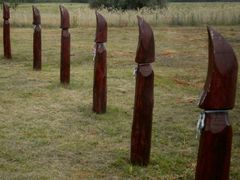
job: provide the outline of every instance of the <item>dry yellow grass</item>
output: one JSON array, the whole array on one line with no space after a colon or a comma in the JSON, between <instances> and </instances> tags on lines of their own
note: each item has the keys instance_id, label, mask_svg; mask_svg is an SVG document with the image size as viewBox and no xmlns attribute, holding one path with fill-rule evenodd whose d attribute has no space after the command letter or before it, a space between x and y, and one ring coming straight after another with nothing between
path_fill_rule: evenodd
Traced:
<instances>
[{"instance_id":1,"label":"dry yellow grass","mask_svg":"<svg viewBox=\"0 0 240 180\"><path fill-rule=\"evenodd\" d=\"M192 26L204 25L208 24L215 25L240 25L240 3L169 3L168 8L164 9L152 10L147 9L147 8L136 11L128 10L124 12L118 11L108 11L103 9L99 11L106 17L106 18L110 26L124 27L129 26L134 26L137 24L136 15L142 16L152 25L158 26L159 25L169 25ZM71 23L72 27L94 27L95 23L94 10L89 8L88 4L76 4L65 4L68 9L69 9L71 17ZM58 4L34 4L39 8L42 13L42 22L43 26L54 27L58 27L60 21ZM11 11L11 17L12 25L22 27L27 26L27 27L31 26L32 20L32 15L31 4L20 4L17 9Z\"/></svg>"}]
</instances>

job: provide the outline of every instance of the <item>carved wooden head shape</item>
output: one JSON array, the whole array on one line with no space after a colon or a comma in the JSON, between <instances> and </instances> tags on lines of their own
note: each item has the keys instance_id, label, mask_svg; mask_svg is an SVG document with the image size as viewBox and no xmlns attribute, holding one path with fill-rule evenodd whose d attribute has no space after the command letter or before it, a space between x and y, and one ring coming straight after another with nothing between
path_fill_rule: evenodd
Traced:
<instances>
[{"instance_id":1,"label":"carved wooden head shape","mask_svg":"<svg viewBox=\"0 0 240 180\"><path fill-rule=\"evenodd\" d=\"M139 35L138 45L137 49L135 61L138 63L151 63L155 61L155 45L153 32L149 24L144 21L144 19L138 16L137 19L138 17Z\"/></svg>"},{"instance_id":2,"label":"carved wooden head shape","mask_svg":"<svg viewBox=\"0 0 240 180\"><path fill-rule=\"evenodd\" d=\"M70 27L70 19L69 14L67 10L64 6L61 5L59 6L60 10L61 20L61 24L60 28L65 29L71 28Z\"/></svg>"},{"instance_id":3,"label":"carved wooden head shape","mask_svg":"<svg viewBox=\"0 0 240 180\"><path fill-rule=\"evenodd\" d=\"M33 14L33 25L40 25L41 23L40 11L34 6L32 6Z\"/></svg>"},{"instance_id":4,"label":"carved wooden head shape","mask_svg":"<svg viewBox=\"0 0 240 180\"><path fill-rule=\"evenodd\" d=\"M5 2L3 2L3 18L5 19L9 19L10 17L9 5Z\"/></svg>"},{"instance_id":5,"label":"carved wooden head shape","mask_svg":"<svg viewBox=\"0 0 240 180\"><path fill-rule=\"evenodd\" d=\"M96 20L97 24L96 31L96 35L95 42L98 43L102 43L107 42L107 23L104 17L96 11L95 13L96 15Z\"/></svg>"},{"instance_id":6,"label":"carved wooden head shape","mask_svg":"<svg viewBox=\"0 0 240 180\"><path fill-rule=\"evenodd\" d=\"M216 109L231 109L234 107L236 90L237 80L238 66L236 57L232 48L224 38L217 32L210 27L208 27L209 45L209 54L208 71L206 80L203 92L199 103L199 107L203 109L207 109L211 110Z\"/></svg>"}]
</instances>

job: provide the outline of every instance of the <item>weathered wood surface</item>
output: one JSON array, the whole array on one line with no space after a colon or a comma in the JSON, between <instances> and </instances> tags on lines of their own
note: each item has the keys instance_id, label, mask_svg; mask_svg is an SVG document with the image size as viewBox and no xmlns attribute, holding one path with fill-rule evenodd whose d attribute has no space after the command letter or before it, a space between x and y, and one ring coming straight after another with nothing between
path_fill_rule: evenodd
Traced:
<instances>
[{"instance_id":1,"label":"weathered wood surface","mask_svg":"<svg viewBox=\"0 0 240 180\"><path fill-rule=\"evenodd\" d=\"M153 96L154 78L154 74L150 64L142 66L140 64L137 69L136 76L135 96L134 113L132 128L131 143L131 163L139 165L147 165L150 159L151 141L152 121L153 103Z\"/></svg>"},{"instance_id":2,"label":"weathered wood surface","mask_svg":"<svg viewBox=\"0 0 240 180\"><path fill-rule=\"evenodd\" d=\"M96 29L95 42L98 43L103 43L107 42L107 32L108 34L107 28L108 30L107 22L103 16L99 13L97 11L95 12L96 18L96 23L97 21Z\"/></svg>"},{"instance_id":3,"label":"weathered wood surface","mask_svg":"<svg viewBox=\"0 0 240 180\"><path fill-rule=\"evenodd\" d=\"M9 5L7 3L3 2L3 39L4 53L4 57L8 59L11 59L12 57L11 52L11 48L10 31L10 24L9 20L10 18L10 14Z\"/></svg>"},{"instance_id":4,"label":"weathered wood surface","mask_svg":"<svg viewBox=\"0 0 240 180\"><path fill-rule=\"evenodd\" d=\"M135 60L138 64L136 72L135 100L134 107L134 111L132 128L131 141L131 147L130 160L132 164L140 165L144 166L148 165L150 160L151 142L152 121L152 117L154 100L154 74L150 63L155 60L155 50L153 33L151 28L142 18L138 17L139 35L138 47Z\"/></svg>"},{"instance_id":5,"label":"weathered wood surface","mask_svg":"<svg viewBox=\"0 0 240 180\"><path fill-rule=\"evenodd\" d=\"M211 180L215 179L220 180L225 180L229 179L230 160L231 156L232 134L232 128L229 121L227 112L220 112L216 113L206 113L205 120L205 126L201 133L199 148L197 165L196 170L196 180Z\"/></svg>"},{"instance_id":6,"label":"weathered wood surface","mask_svg":"<svg viewBox=\"0 0 240 180\"><path fill-rule=\"evenodd\" d=\"M137 63L151 63L155 61L155 45L153 32L151 28L148 23L146 23L143 19L138 16L137 18L138 18L139 36L138 44L135 61Z\"/></svg>"},{"instance_id":7,"label":"weathered wood surface","mask_svg":"<svg viewBox=\"0 0 240 180\"><path fill-rule=\"evenodd\" d=\"M36 70L41 70L42 53L41 40L41 21L40 12L36 7L32 6L33 14L33 23L34 27L33 40L33 69Z\"/></svg>"},{"instance_id":8,"label":"weathered wood surface","mask_svg":"<svg viewBox=\"0 0 240 180\"><path fill-rule=\"evenodd\" d=\"M207 77L202 95L200 99L199 107L203 109L231 109L234 107L236 90L238 66L236 57L234 52L232 48L228 42L217 32L208 26L209 46L209 55L208 70Z\"/></svg>"},{"instance_id":9,"label":"weathered wood surface","mask_svg":"<svg viewBox=\"0 0 240 180\"><path fill-rule=\"evenodd\" d=\"M208 26L209 44L209 55L208 72L207 77L202 95L198 106L204 110L203 114L206 116L200 120L204 126L200 130L201 132L195 178L198 180L210 180L214 179L225 180L229 179L230 161L231 157L232 129L228 117L228 111L234 107L237 81L238 66L236 57L232 48L220 34Z\"/></svg>"},{"instance_id":10,"label":"weathered wood surface","mask_svg":"<svg viewBox=\"0 0 240 180\"><path fill-rule=\"evenodd\" d=\"M69 30L70 26L69 14L66 8L60 5L61 23L61 24L60 28L62 29L61 36L61 54L60 73L60 82L63 84L69 84L70 82L70 34L68 28Z\"/></svg>"},{"instance_id":11,"label":"weathered wood surface","mask_svg":"<svg viewBox=\"0 0 240 180\"><path fill-rule=\"evenodd\" d=\"M105 19L102 15L97 12L96 13L97 27L96 27L95 48L95 53L94 64L94 70L93 91L93 111L97 113L105 113L107 108L107 52L104 43L107 42L107 23Z\"/></svg>"}]
</instances>

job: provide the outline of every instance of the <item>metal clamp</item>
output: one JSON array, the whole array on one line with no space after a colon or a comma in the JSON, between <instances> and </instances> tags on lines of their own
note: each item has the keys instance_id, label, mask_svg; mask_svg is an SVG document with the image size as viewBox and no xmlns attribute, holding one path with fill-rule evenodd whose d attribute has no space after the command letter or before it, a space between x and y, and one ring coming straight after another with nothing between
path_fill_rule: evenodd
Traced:
<instances>
[{"instance_id":1,"label":"metal clamp","mask_svg":"<svg viewBox=\"0 0 240 180\"><path fill-rule=\"evenodd\" d=\"M138 67L135 67L133 70L133 75L135 78L138 70Z\"/></svg>"},{"instance_id":2,"label":"metal clamp","mask_svg":"<svg viewBox=\"0 0 240 180\"><path fill-rule=\"evenodd\" d=\"M100 52L103 52L106 48L106 43L95 43L92 50L93 56L93 61L95 60L96 54L97 52L96 52L98 48L98 52L102 53Z\"/></svg>"},{"instance_id":3,"label":"metal clamp","mask_svg":"<svg viewBox=\"0 0 240 180\"><path fill-rule=\"evenodd\" d=\"M196 134L196 138L198 138L201 134L202 129L204 128L205 122L204 123L205 117L205 111L204 111L200 113L199 118L197 122L196 132L197 130Z\"/></svg>"},{"instance_id":4,"label":"metal clamp","mask_svg":"<svg viewBox=\"0 0 240 180\"><path fill-rule=\"evenodd\" d=\"M93 57L93 61L95 61L96 53L96 45L98 44L95 43L92 50Z\"/></svg>"}]
</instances>

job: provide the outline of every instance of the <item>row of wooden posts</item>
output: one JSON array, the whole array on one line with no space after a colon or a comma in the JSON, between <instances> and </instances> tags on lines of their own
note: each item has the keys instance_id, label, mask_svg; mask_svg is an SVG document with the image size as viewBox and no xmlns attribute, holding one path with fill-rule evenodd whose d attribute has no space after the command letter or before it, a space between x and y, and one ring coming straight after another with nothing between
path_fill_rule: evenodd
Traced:
<instances>
[{"instance_id":1,"label":"row of wooden posts","mask_svg":"<svg viewBox=\"0 0 240 180\"><path fill-rule=\"evenodd\" d=\"M195 177L196 179L207 180L217 179L222 180L229 179L229 174L232 140L232 129L228 117L228 111L234 107L237 81L238 66L236 57L232 48L224 38L217 32L208 26L209 46L209 60L207 77L201 98L198 106L203 109L198 124L198 128L200 135L200 140L198 156ZM154 96L153 92L154 86L154 74L151 65L155 59L155 49L153 32L149 24L142 18L138 16L139 36L137 51L135 60L137 64L136 74L135 98L131 139L131 153L130 157L131 163L144 166L148 165L150 158L151 140L152 118ZM107 91L107 70L106 66L107 58L107 52L104 43L107 42L107 23L104 17L96 11L97 26L96 26L94 75L93 98L93 111L97 113L106 113ZM60 6L61 22L61 62L60 79L61 83L66 84L70 83L70 34L68 30L70 26L68 10L63 6ZM41 70L41 20L39 10L33 6L33 23L34 27L33 46L33 69L37 70ZM10 25L9 20L10 16L9 7L6 3L3 3L3 16L4 20L3 31L4 57L9 59L11 58L10 33Z\"/></svg>"}]
</instances>

